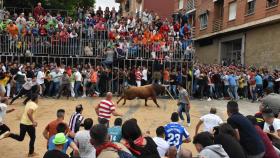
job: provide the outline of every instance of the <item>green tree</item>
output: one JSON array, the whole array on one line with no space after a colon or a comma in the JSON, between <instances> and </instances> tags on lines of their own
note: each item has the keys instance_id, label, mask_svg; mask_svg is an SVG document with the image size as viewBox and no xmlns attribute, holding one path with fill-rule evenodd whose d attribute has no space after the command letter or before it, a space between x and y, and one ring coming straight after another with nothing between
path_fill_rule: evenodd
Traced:
<instances>
[{"instance_id":1,"label":"green tree","mask_svg":"<svg viewBox=\"0 0 280 158\"><path fill-rule=\"evenodd\" d=\"M39 2L41 2L44 8L49 9L60 9L69 10L73 10L79 6L86 8L88 8L95 5L95 0L4 0L4 6L7 7L14 7L21 8L19 7L26 8L33 8Z\"/></svg>"}]
</instances>

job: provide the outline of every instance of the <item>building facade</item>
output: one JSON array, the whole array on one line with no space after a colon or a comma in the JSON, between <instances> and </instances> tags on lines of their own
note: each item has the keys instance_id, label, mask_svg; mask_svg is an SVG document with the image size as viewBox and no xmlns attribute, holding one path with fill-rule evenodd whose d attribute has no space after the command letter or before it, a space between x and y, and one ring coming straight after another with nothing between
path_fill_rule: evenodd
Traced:
<instances>
[{"instance_id":1,"label":"building facade","mask_svg":"<svg viewBox=\"0 0 280 158\"><path fill-rule=\"evenodd\" d=\"M279 66L280 56L279 49L280 51L280 39L278 38L280 34L280 11L279 0L196 0L195 5L195 14L196 18L195 25L194 41L195 41L196 56L201 63L224 63L231 64L229 63L261 66Z\"/></svg>"},{"instance_id":2,"label":"building facade","mask_svg":"<svg viewBox=\"0 0 280 158\"><path fill-rule=\"evenodd\" d=\"M179 10L184 8L186 5L187 0L116 0L117 3L120 3L122 10L123 15L131 15L135 16L137 12L141 12L147 9L149 11L153 11L159 15L161 17L171 18L173 13Z\"/></svg>"}]
</instances>

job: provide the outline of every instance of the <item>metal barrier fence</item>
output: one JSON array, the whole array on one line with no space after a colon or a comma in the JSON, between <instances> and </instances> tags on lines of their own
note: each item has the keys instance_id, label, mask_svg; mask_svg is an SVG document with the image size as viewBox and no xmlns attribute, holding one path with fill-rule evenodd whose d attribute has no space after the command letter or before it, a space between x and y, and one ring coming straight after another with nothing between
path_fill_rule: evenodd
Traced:
<instances>
[{"instance_id":1,"label":"metal barrier fence","mask_svg":"<svg viewBox=\"0 0 280 158\"><path fill-rule=\"evenodd\" d=\"M59 35L55 36L24 36L16 38L16 39L4 34L0 35L0 53L7 55L44 56L74 56L105 57L105 48L110 45L114 47L116 46L108 39L108 35L107 31L94 31L92 36L82 31L78 37L70 38L60 38ZM176 41L168 45L161 42L155 42L148 44L138 44L132 43L128 41L126 45L122 39L118 41L122 48L120 53L127 59L163 59L168 60L187 59L191 60L193 52L190 50L186 49L188 45L191 45L191 41L187 41L179 42Z\"/></svg>"},{"instance_id":2,"label":"metal barrier fence","mask_svg":"<svg viewBox=\"0 0 280 158\"><path fill-rule=\"evenodd\" d=\"M173 86L163 81L164 71L168 70L169 74L175 73L181 77L181 82L191 93L192 85L192 79L188 78L188 76L192 76L192 74L187 74L190 72L192 73L192 69L193 63L184 61L161 61L151 60L130 59L126 59L115 62L112 67L108 68L107 75L108 77L106 81L106 91L111 91L117 93L121 93L124 87L127 86L127 79L123 73L131 70L136 67L146 67L149 73L150 79L148 83L154 82L157 74L160 79L159 81L167 86L170 91L176 91L176 87ZM101 63L104 59L100 58L78 57L63 57L31 56L33 57L16 56L0 55L0 63L6 63L15 62L23 64L27 63L46 64L55 63L59 65L63 64L67 66L75 67L80 66L87 64L96 67L102 65Z\"/></svg>"}]
</instances>

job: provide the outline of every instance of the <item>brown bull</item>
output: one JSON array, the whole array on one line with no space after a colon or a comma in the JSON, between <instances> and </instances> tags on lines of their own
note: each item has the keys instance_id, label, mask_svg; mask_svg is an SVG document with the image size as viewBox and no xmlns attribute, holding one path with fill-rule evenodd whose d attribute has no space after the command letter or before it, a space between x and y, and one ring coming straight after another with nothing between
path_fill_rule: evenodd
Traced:
<instances>
[{"instance_id":1,"label":"brown bull","mask_svg":"<svg viewBox=\"0 0 280 158\"><path fill-rule=\"evenodd\" d=\"M147 99L151 97L155 104L159 107L158 102L157 104L156 96L163 93L165 91L165 87L158 84L152 84L148 85L139 87L134 87L134 86L126 88L124 91L121 97L117 102L117 105L123 98L124 100L123 106L124 104L125 106L126 100L132 100L136 98L145 99L145 106L147 106Z\"/></svg>"}]
</instances>

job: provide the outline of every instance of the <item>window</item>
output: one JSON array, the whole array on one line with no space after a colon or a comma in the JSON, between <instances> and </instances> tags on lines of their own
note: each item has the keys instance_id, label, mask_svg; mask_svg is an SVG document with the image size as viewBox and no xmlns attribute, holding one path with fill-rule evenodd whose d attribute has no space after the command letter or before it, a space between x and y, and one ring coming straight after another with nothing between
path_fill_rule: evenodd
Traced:
<instances>
[{"instance_id":1,"label":"window","mask_svg":"<svg viewBox=\"0 0 280 158\"><path fill-rule=\"evenodd\" d=\"M278 1L280 0L267 0L267 4L266 7L268 8L273 7L278 5Z\"/></svg>"},{"instance_id":2,"label":"window","mask_svg":"<svg viewBox=\"0 0 280 158\"><path fill-rule=\"evenodd\" d=\"M255 12L255 8L256 0L248 0L247 7L246 8L247 10L246 11L247 15L253 14Z\"/></svg>"},{"instance_id":3,"label":"window","mask_svg":"<svg viewBox=\"0 0 280 158\"><path fill-rule=\"evenodd\" d=\"M200 15L200 28L201 30L207 28L208 21L208 17L207 13L204 13Z\"/></svg>"},{"instance_id":4,"label":"window","mask_svg":"<svg viewBox=\"0 0 280 158\"><path fill-rule=\"evenodd\" d=\"M183 9L184 4L184 0L179 0L179 7L178 5L179 9Z\"/></svg>"},{"instance_id":5,"label":"window","mask_svg":"<svg viewBox=\"0 0 280 158\"><path fill-rule=\"evenodd\" d=\"M229 21L237 19L236 18L237 4L236 2L233 2L229 4Z\"/></svg>"}]
</instances>

